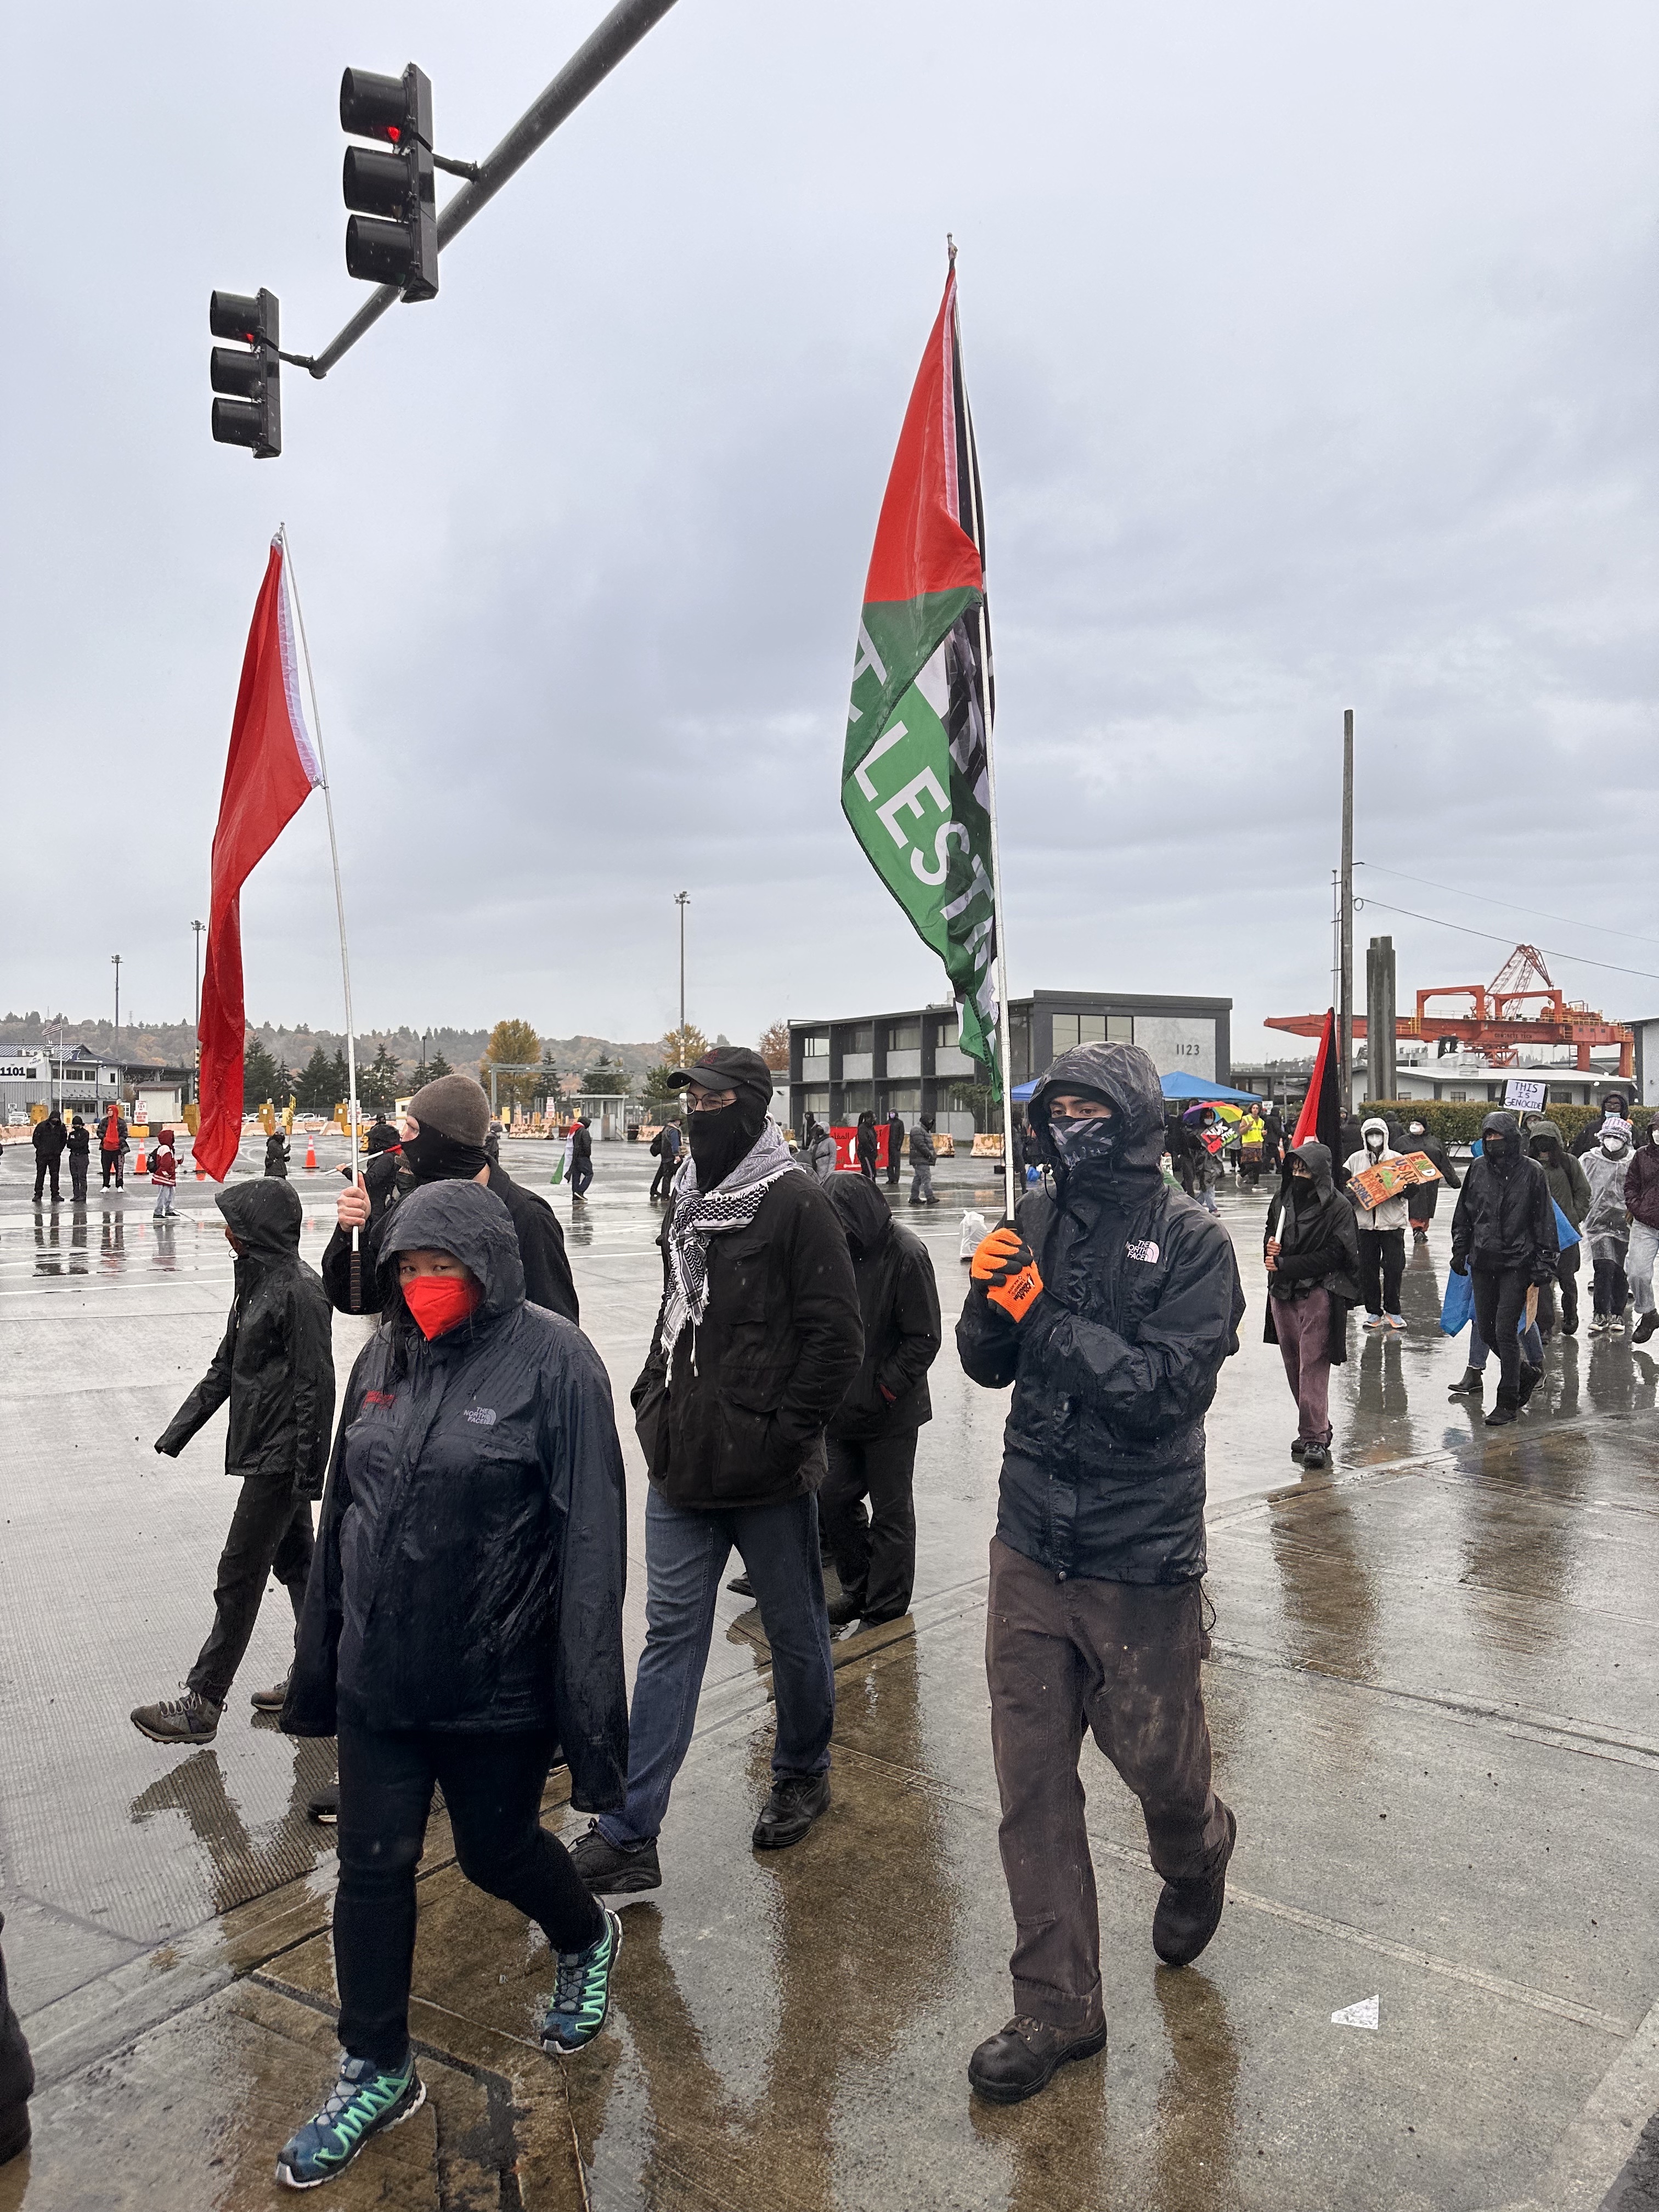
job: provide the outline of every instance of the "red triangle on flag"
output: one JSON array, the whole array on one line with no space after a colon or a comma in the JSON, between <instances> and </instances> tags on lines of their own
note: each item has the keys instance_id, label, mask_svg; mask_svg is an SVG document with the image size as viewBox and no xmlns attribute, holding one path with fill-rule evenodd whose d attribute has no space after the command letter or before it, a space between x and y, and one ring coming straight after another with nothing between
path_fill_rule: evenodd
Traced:
<instances>
[{"instance_id":1,"label":"red triangle on flag","mask_svg":"<svg viewBox=\"0 0 1659 2212\"><path fill-rule=\"evenodd\" d=\"M982 589L982 567L975 544L962 526L962 489L958 481L959 430L955 369L956 325L956 276L952 269L908 403L882 506L865 592L866 604L908 601L946 591Z\"/></svg>"}]
</instances>

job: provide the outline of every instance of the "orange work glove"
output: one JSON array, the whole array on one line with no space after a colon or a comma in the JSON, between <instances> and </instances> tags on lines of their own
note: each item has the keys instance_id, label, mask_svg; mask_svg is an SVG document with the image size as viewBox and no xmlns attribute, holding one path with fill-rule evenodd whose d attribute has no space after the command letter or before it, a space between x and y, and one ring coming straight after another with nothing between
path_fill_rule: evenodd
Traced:
<instances>
[{"instance_id":1,"label":"orange work glove","mask_svg":"<svg viewBox=\"0 0 1659 2212\"><path fill-rule=\"evenodd\" d=\"M970 1267L971 1277L985 1284L988 1297L1018 1322L1023 1320L1044 1288L1032 1251L1015 1228L1005 1226L993 1232L976 1249Z\"/></svg>"}]
</instances>

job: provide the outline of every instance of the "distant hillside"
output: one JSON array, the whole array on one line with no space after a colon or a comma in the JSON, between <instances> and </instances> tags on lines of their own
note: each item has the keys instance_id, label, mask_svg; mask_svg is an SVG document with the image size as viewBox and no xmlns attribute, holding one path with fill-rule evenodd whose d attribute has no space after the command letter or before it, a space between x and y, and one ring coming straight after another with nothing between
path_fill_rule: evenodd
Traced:
<instances>
[{"instance_id":1,"label":"distant hillside","mask_svg":"<svg viewBox=\"0 0 1659 2212\"><path fill-rule=\"evenodd\" d=\"M543 1052L550 1051L562 1076L579 1075L602 1055L619 1060L637 1085L661 1057L659 1042L620 1042L592 1036L542 1039ZM193 1056L195 1038L190 1024L148 1022L123 1020L120 1040L123 1060L186 1065ZM344 1047L343 1032L304 1027L280 1030L267 1024L250 1026L250 1031L291 1071L302 1066L319 1044L329 1056ZM439 1029L426 1031L428 1054L441 1052L453 1070L476 1075L489 1030ZM44 1046L55 1050L61 1036L58 1018L36 1012L0 1018L0 1052ZM405 1075L411 1076L422 1055L420 1035L406 1028L362 1032L357 1042L361 1065L373 1059L382 1042ZM61 1036L66 1051L82 1044L107 1054L114 1048L113 1022L106 1019L62 1023Z\"/></svg>"}]
</instances>

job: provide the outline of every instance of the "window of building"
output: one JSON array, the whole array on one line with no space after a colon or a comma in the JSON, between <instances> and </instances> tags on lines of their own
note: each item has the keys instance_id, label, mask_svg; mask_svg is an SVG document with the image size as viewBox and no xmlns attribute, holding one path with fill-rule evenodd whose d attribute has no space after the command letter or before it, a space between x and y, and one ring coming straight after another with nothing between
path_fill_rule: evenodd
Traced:
<instances>
[{"instance_id":1,"label":"window of building","mask_svg":"<svg viewBox=\"0 0 1659 2212\"><path fill-rule=\"evenodd\" d=\"M1000 1094L988 1085L957 1079L940 1082L937 1087L937 1106L940 1115L971 1116L975 1132L998 1131L1001 1125L1001 1104Z\"/></svg>"},{"instance_id":2,"label":"window of building","mask_svg":"<svg viewBox=\"0 0 1659 2212\"><path fill-rule=\"evenodd\" d=\"M1572 1089L1569 1086L1551 1086L1548 1095L1550 1103L1570 1104L1574 1103Z\"/></svg>"},{"instance_id":3,"label":"window of building","mask_svg":"<svg viewBox=\"0 0 1659 2212\"><path fill-rule=\"evenodd\" d=\"M1056 1054L1085 1042L1109 1041L1133 1042L1133 1021L1131 1016L1094 1013L1066 1014L1056 1013L1053 1018L1054 1048Z\"/></svg>"},{"instance_id":4,"label":"window of building","mask_svg":"<svg viewBox=\"0 0 1659 2212\"><path fill-rule=\"evenodd\" d=\"M872 1052L874 1044L874 1024L852 1024L842 1031L842 1051L855 1054L865 1054Z\"/></svg>"},{"instance_id":5,"label":"window of building","mask_svg":"<svg viewBox=\"0 0 1659 2212\"><path fill-rule=\"evenodd\" d=\"M935 1050L953 1048L957 1041L960 1023L955 1014L933 1017L930 1023L932 1032L931 1042Z\"/></svg>"},{"instance_id":6,"label":"window of building","mask_svg":"<svg viewBox=\"0 0 1659 2212\"><path fill-rule=\"evenodd\" d=\"M913 1051L920 1049L921 1042L921 1021L915 1019L885 1024L885 1050L890 1052Z\"/></svg>"},{"instance_id":7,"label":"window of building","mask_svg":"<svg viewBox=\"0 0 1659 2212\"><path fill-rule=\"evenodd\" d=\"M827 1087L804 1088L798 1092L799 1106L798 1109L803 1117L808 1113L814 1115L820 1121L827 1122L830 1112L830 1093Z\"/></svg>"},{"instance_id":8,"label":"window of building","mask_svg":"<svg viewBox=\"0 0 1659 2212\"><path fill-rule=\"evenodd\" d=\"M830 1040L828 1032L811 1031L800 1033L800 1048L803 1058L809 1059L827 1057L830 1050Z\"/></svg>"},{"instance_id":9,"label":"window of building","mask_svg":"<svg viewBox=\"0 0 1659 2212\"><path fill-rule=\"evenodd\" d=\"M842 1087L842 1120L843 1123L855 1121L859 1115L873 1108L873 1085L866 1081L845 1083Z\"/></svg>"},{"instance_id":10,"label":"window of building","mask_svg":"<svg viewBox=\"0 0 1659 2212\"><path fill-rule=\"evenodd\" d=\"M1467 1102L1468 1095L1467 1089L1453 1086L1447 1091L1446 1096L1451 1102Z\"/></svg>"},{"instance_id":11,"label":"window of building","mask_svg":"<svg viewBox=\"0 0 1659 2212\"><path fill-rule=\"evenodd\" d=\"M1012 1079L1016 1084L1029 1080L1032 1073L1030 1063L1030 1013L1029 1008L1010 1009L1010 1037Z\"/></svg>"},{"instance_id":12,"label":"window of building","mask_svg":"<svg viewBox=\"0 0 1659 2212\"><path fill-rule=\"evenodd\" d=\"M896 1110L903 1118L911 1119L921 1111L921 1087L919 1084L891 1084L886 1086L884 1093L887 1112Z\"/></svg>"}]
</instances>

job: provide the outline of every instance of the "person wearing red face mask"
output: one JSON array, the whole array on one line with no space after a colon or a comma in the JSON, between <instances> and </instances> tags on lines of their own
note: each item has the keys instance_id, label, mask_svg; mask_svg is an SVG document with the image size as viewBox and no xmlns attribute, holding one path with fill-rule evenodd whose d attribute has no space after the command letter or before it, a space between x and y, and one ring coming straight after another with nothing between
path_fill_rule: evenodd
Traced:
<instances>
[{"instance_id":1,"label":"person wearing red face mask","mask_svg":"<svg viewBox=\"0 0 1659 2212\"><path fill-rule=\"evenodd\" d=\"M346 1391L283 1725L289 1733L339 1740L339 1880L332 1924L343 2060L333 2091L280 2154L278 2179L299 2188L331 2178L374 2133L403 2118L424 2098L409 2039L408 2007L416 1923L416 1872L434 1784L441 1784L462 1872L541 1924L552 1952L540 2039L550 2054L578 2051L603 2027L621 1934L538 1818L553 1745L562 1742L576 1808L602 1812L622 1802L627 1760L627 1708L621 1637L625 1520L623 1465L605 1367L576 1326L526 1302L519 1240L503 1202L470 1179L417 1187L396 1206L380 1244L381 1325L359 1357Z\"/></svg>"}]
</instances>

